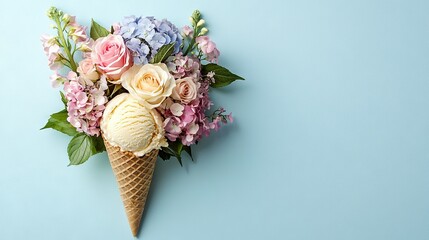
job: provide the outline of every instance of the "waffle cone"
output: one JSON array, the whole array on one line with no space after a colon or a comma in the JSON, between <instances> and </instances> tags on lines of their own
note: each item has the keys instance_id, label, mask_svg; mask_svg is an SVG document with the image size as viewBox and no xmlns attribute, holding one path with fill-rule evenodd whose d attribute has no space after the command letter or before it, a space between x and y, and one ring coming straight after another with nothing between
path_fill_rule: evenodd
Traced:
<instances>
[{"instance_id":1,"label":"waffle cone","mask_svg":"<svg viewBox=\"0 0 429 240\"><path fill-rule=\"evenodd\" d=\"M153 150L142 157L138 157L133 154L134 153L121 151L119 147L112 146L105 140L104 140L110 163L116 178L130 227L133 235L137 236L140 225L143 212L154 170L158 154L158 150Z\"/></svg>"}]
</instances>

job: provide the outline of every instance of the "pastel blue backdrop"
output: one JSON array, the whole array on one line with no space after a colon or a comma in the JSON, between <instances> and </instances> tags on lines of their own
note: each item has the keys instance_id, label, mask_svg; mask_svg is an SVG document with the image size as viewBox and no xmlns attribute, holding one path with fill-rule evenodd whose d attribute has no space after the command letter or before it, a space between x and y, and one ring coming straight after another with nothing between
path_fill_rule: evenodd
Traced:
<instances>
[{"instance_id":1,"label":"pastel blue backdrop","mask_svg":"<svg viewBox=\"0 0 429 240\"><path fill-rule=\"evenodd\" d=\"M166 17L179 26L183 26L194 9L202 11L211 31L210 35L221 51L220 63L246 78L246 82L238 82L225 89L213 91L215 101L234 113L237 121L202 141L195 149L196 164L187 159L182 169L176 161L158 162L139 238L144 240L295 239L340 240L429 239L429 28L428 1L420 0L291 1L287 0L155 1L122 0L118 1L30 1L16 0L5 3L0 10L0 69L1 75L0 110L0 239L84 240L89 239L132 239L115 181L105 153L98 155L80 167L68 167L66 148L69 138L52 130L39 131L51 113L61 109L57 90L51 89L48 77L50 73L38 36L44 33L51 33L45 12L52 4L77 17L80 23L88 25L91 17L107 26L130 14Z\"/></svg>"}]
</instances>

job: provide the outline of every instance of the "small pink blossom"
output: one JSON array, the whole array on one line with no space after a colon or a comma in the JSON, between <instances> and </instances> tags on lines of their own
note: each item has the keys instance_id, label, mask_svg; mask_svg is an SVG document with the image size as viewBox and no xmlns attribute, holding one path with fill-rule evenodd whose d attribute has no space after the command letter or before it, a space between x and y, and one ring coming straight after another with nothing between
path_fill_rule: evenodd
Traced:
<instances>
[{"instance_id":1,"label":"small pink blossom","mask_svg":"<svg viewBox=\"0 0 429 240\"><path fill-rule=\"evenodd\" d=\"M119 23L114 23L113 25L112 23L113 33L113 34L117 35L120 34L120 29L121 27Z\"/></svg>"},{"instance_id":2,"label":"small pink blossom","mask_svg":"<svg viewBox=\"0 0 429 240\"><path fill-rule=\"evenodd\" d=\"M232 113L231 113L227 115L227 117L230 123L233 123L234 120L232 116Z\"/></svg>"},{"instance_id":3,"label":"small pink blossom","mask_svg":"<svg viewBox=\"0 0 429 240\"><path fill-rule=\"evenodd\" d=\"M70 29L69 30L69 37L72 38L73 41L77 43L82 42L86 42L88 39L88 37L86 33L86 27L79 25L75 23L76 24L71 25Z\"/></svg>"},{"instance_id":4,"label":"small pink blossom","mask_svg":"<svg viewBox=\"0 0 429 240\"><path fill-rule=\"evenodd\" d=\"M170 110L173 115L179 117L183 114L184 107L180 104L178 103L174 103L170 106Z\"/></svg>"},{"instance_id":5,"label":"small pink blossom","mask_svg":"<svg viewBox=\"0 0 429 240\"><path fill-rule=\"evenodd\" d=\"M53 75L50 76L51 81L51 85L53 88L57 88L58 87L66 81L68 80L63 76L58 73L58 71L55 71Z\"/></svg>"},{"instance_id":6,"label":"small pink blossom","mask_svg":"<svg viewBox=\"0 0 429 240\"><path fill-rule=\"evenodd\" d=\"M188 77L190 77L194 79L195 80L199 79L201 75L200 71L201 69L201 64L198 58L190 56L184 56L180 53L171 58L170 60L167 64L169 70L173 76L177 79Z\"/></svg>"},{"instance_id":7,"label":"small pink blossom","mask_svg":"<svg viewBox=\"0 0 429 240\"><path fill-rule=\"evenodd\" d=\"M186 25L182 28L182 32L184 36L192 36L193 34L193 30L190 26Z\"/></svg>"},{"instance_id":8,"label":"small pink blossom","mask_svg":"<svg viewBox=\"0 0 429 240\"><path fill-rule=\"evenodd\" d=\"M180 119L177 117L173 117L175 116L165 119L164 124L164 128L166 132L166 137L171 141L176 141L176 140L179 136L181 133Z\"/></svg>"},{"instance_id":9,"label":"small pink blossom","mask_svg":"<svg viewBox=\"0 0 429 240\"><path fill-rule=\"evenodd\" d=\"M216 63L218 62L218 58L220 54L219 50L216 48L216 44L213 41L212 42L208 36L200 36L196 38L196 43L198 44L198 48L200 49L202 53L206 55L206 60L210 62Z\"/></svg>"}]
</instances>

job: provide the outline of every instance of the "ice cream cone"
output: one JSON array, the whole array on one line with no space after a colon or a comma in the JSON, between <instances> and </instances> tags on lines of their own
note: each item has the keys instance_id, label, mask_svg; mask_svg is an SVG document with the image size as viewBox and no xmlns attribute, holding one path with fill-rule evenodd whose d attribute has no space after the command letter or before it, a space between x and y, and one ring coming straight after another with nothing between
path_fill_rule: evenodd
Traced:
<instances>
[{"instance_id":1,"label":"ice cream cone","mask_svg":"<svg viewBox=\"0 0 429 240\"><path fill-rule=\"evenodd\" d=\"M109 159L119 187L120 193L133 236L137 236L140 225L143 212L150 186L157 158L158 154L158 150L153 150L141 157L137 157L133 153L121 151L119 147L112 146L104 139L105 144Z\"/></svg>"}]
</instances>

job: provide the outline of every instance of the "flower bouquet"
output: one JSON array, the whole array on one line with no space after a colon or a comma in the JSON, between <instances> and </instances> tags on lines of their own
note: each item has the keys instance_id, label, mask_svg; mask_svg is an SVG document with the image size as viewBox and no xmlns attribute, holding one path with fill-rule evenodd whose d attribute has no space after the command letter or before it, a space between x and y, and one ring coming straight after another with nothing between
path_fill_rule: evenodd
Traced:
<instances>
[{"instance_id":1,"label":"flower bouquet","mask_svg":"<svg viewBox=\"0 0 429 240\"><path fill-rule=\"evenodd\" d=\"M70 165L78 165L87 161L91 156L106 150L119 187L124 206L133 235L137 235L156 161L158 156L164 160L176 157L182 166L182 153L186 152L192 158L191 146L196 143L204 136L208 136L212 130L218 130L221 125L234 120L222 107L209 113L212 104L209 95L209 89L224 87L242 78L217 64L220 52L213 41L206 35L208 31L199 11L195 11L190 18L191 26L185 26L181 31L167 19L159 20L153 17L140 17L130 16L106 29L92 19L88 36L87 27L78 24L75 18L53 7L48 10L47 16L54 22L55 36L42 36L43 47L48 59L50 69L54 70L51 80L53 87L63 86L63 91L59 91L65 109L51 115L43 129L52 128L72 137L67 149Z\"/></svg>"}]
</instances>

